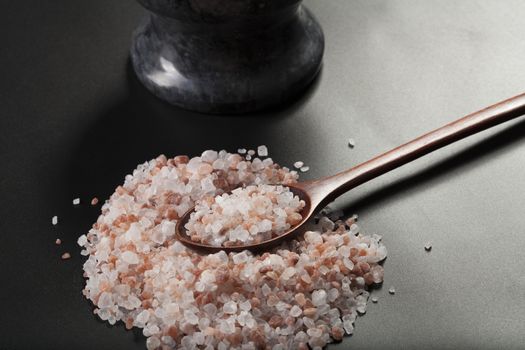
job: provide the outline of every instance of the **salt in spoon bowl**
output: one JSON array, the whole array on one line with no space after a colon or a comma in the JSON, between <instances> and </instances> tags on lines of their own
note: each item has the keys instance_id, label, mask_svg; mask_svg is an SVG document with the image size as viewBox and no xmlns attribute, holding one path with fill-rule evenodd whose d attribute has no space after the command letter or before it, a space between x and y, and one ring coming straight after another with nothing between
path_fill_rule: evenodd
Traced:
<instances>
[{"instance_id":1,"label":"salt in spoon bowl","mask_svg":"<svg viewBox=\"0 0 525 350\"><path fill-rule=\"evenodd\" d=\"M286 232L274 238L259 243L234 246L213 246L191 240L186 231L185 226L195 208L187 211L178 221L176 227L176 238L186 245L194 249L209 252L217 252L222 250L229 252L246 250L257 251L265 250L295 236L300 233L304 232L305 224L322 208L344 193L364 183L440 148L479 132L487 129L525 114L525 94L521 94L466 116L428 133L352 168L334 175L311 181L301 182L288 186L292 192L305 202L305 206L301 211L302 220Z\"/></svg>"}]
</instances>

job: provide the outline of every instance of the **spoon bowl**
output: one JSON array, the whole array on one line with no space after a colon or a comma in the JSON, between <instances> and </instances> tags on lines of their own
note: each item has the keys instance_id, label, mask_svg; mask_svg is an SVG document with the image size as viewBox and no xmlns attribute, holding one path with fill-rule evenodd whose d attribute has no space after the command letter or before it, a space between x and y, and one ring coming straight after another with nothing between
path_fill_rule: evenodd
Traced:
<instances>
[{"instance_id":1,"label":"spoon bowl","mask_svg":"<svg viewBox=\"0 0 525 350\"><path fill-rule=\"evenodd\" d=\"M283 241L294 237L303 232L305 225L308 221L316 212L312 204L310 196L305 187L305 183L297 183L292 185L287 185L291 192L305 202L305 205L301 211L302 220L289 230L278 236L260 243L256 243L240 245L226 246L215 246L193 241L191 239L185 227L189 220L191 215L194 211L194 207L190 208L178 221L176 225L176 231L175 235L178 240L184 244L196 250L211 253L223 250L227 252L239 252L244 250L259 251L266 250L277 245Z\"/></svg>"},{"instance_id":2,"label":"spoon bowl","mask_svg":"<svg viewBox=\"0 0 525 350\"><path fill-rule=\"evenodd\" d=\"M302 218L301 222L281 235L259 243L236 246L213 246L197 242L193 242L187 234L185 227L194 208L185 213L176 224L176 237L183 243L195 249L211 252L223 250L228 252L247 250L258 251L267 249L295 236L304 231L305 225L316 212L342 194L366 182L438 149L474 134L525 114L525 94L521 94L466 116L419 137L411 141L347 170L331 176L312 181L298 183L288 186L292 192L305 202L305 206L301 212Z\"/></svg>"}]
</instances>

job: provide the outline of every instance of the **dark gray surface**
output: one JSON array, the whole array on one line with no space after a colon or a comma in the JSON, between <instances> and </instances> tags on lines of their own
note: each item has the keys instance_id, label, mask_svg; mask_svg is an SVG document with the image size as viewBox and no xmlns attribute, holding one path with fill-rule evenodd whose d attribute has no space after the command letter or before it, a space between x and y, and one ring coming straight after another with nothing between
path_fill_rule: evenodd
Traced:
<instances>
[{"instance_id":1,"label":"dark gray surface","mask_svg":"<svg viewBox=\"0 0 525 350\"><path fill-rule=\"evenodd\" d=\"M95 195L105 198L135 165L158 154L195 154L207 148L235 148L267 143L274 158L285 165L301 159L312 167L307 177L317 177L341 170L466 113L525 90L525 4L521 1L471 0L455 1L361 0L306 1L325 29L327 47L323 72L310 93L285 110L245 117L212 117L180 111L156 100L135 80L128 63L129 36L143 12L133 1L44 1L0 2L2 45L0 59L0 161L3 165L0 181L0 247L2 286L0 293L0 349L52 348L57 349L144 349L144 340L139 334L98 322L80 293L83 286L80 257L73 241L95 221L98 210L85 206L73 208L70 201L79 194L85 201ZM380 298L356 324L356 335L331 349L456 349L524 349L525 339L524 207L525 122L516 121L447 148L363 186L338 201L350 212L358 212L365 232L382 234L389 249L384 287L373 294ZM58 256L67 249L74 253L71 261L61 262ZM50 218L57 213L61 221L57 228L50 226ZM353 151L346 146L348 136L358 143ZM433 251L427 254L422 247L431 239ZM60 248L53 245L57 235L65 242ZM386 293L391 284L397 288L395 297Z\"/></svg>"}]
</instances>

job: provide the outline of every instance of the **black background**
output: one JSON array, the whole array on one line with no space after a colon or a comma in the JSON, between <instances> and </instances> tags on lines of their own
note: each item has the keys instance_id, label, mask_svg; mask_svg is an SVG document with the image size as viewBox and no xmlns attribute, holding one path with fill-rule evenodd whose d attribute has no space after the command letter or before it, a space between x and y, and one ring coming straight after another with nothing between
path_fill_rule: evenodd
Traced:
<instances>
[{"instance_id":1,"label":"black background","mask_svg":"<svg viewBox=\"0 0 525 350\"><path fill-rule=\"evenodd\" d=\"M104 200L137 164L159 155L197 154L206 149L235 149L267 144L272 157L285 166L302 159L312 168L303 178L313 178L337 172L474 110L525 90L525 6L522 1L338 0L306 2L324 27L327 45L323 71L307 94L284 109L244 116L207 116L175 109L155 99L136 81L128 60L131 32L145 12L133 1L28 1L0 1L0 166L0 237L0 349L145 349L145 341L139 331L126 332L121 325L111 327L94 318L90 303L83 298L82 259L75 239L88 230L100 211L86 204L94 195ZM358 212L364 232L382 234L389 250L384 287L373 292L379 299L356 324L356 335L331 348L380 349L521 348L525 346L524 200L525 122L515 121L449 147L361 187L336 202L349 213ZM346 147L349 136L358 142L354 150ZM61 253L71 251L73 259L61 262ZM70 201L79 196L84 203L74 208ZM422 249L427 241L434 242L430 254ZM51 226L51 216L59 215L59 226ZM386 292L391 285L397 287L395 297ZM53 243L58 236L65 242L59 247Z\"/></svg>"}]
</instances>

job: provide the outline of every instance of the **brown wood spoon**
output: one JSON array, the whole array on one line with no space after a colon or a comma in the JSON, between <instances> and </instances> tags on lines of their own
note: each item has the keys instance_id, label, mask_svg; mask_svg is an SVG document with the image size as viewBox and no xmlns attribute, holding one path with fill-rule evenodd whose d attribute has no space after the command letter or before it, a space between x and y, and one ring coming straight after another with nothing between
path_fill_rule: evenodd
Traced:
<instances>
[{"instance_id":1,"label":"brown wood spoon","mask_svg":"<svg viewBox=\"0 0 525 350\"><path fill-rule=\"evenodd\" d=\"M186 231L185 226L195 208L190 209L177 223L176 230L176 238L193 249L215 252L222 250L227 252L247 250L258 251L266 249L294 236L304 231L305 223L317 212L340 195L364 183L440 148L479 132L525 114L525 94L521 94L466 116L378 156L343 172L316 180L297 183L289 186L292 191L307 203L301 212L303 218L301 222L282 235L257 244L223 247L211 246L201 243L191 241Z\"/></svg>"}]
</instances>

